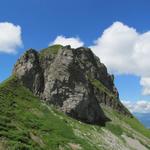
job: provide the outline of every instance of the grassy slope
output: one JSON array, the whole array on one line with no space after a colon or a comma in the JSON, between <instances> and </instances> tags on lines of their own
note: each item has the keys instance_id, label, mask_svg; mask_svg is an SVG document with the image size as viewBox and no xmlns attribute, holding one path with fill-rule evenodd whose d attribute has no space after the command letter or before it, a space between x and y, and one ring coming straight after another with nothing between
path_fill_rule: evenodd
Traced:
<instances>
[{"instance_id":1,"label":"grassy slope","mask_svg":"<svg viewBox=\"0 0 150 150\"><path fill-rule=\"evenodd\" d=\"M90 146L85 142L75 136L71 128L67 124L67 120L62 120L58 118L45 106L41 104L38 98L33 96L31 92L17 83L16 79L11 79L7 81L0 86L0 132L1 146L5 147L9 146L11 150L16 149L16 150L21 149L48 149L48 147L54 150L61 146L63 147L70 143L78 143L86 149L90 149ZM3 145L2 143L3 140Z\"/></svg>"},{"instance_id":2,"label":"grassy slope","mask_svg":"<svg viewBox=\"0 0 150 150\"><path fill-rule=\"evenodd\" d=\"M42 104L37 97L33 96L31 92L27 89L20 85L15 78L11 78L0 85L0 149L21 150L35 149L53 150L62 149L66 150L73 149L71 150L83 149L88 150L113 149L113 145L111 145L113 139L115 144L115 148L123 148L127 147L122 137L123 133L127 135L134 138L139 138L140 142L144 144L148 148L150 136L150 132L146 129L134 118L131 119L127 117L120 115L116 112L109 108L102 106L107 116L112 119L112 122L107 123L106 127L102 127L94 125L90 125L82 123L66 116L62 113L56 110L51 106L47 106L46 104Z\"/></svg>"},{"instance_id":3,"label":"grassy slope","mask_svg":"<svg viewBox=\"0 0 150 150\"><path fill-rule=\"evenodd\" d=\"M105 112L109 117L109 118L113 118L113 116L115 116L121 120L122 120L128 124L133 128L147 137L150 138L150 131L149 133L147 129L145 129L145 128L136 118L132 118L124 116L123 119L121 114L119 114L113 110L110 110L110 114L108 114L108 107L107 110L104 108L103 108ZM97 80L92 80L91 82L95 87L104 92L111 97L115 98L113 99L116 100L115 96L99 81ZM110 128L114 128L112 127L111 126L111 125L108 125L108 127L110 126ZM115 132L119 132L121 133L119 130L119 128L118 126L118 131ZM111 114L113 113L113 115L109 115ZM115 128L114 129L115 131Z\"/></svg>"}]
</instances>

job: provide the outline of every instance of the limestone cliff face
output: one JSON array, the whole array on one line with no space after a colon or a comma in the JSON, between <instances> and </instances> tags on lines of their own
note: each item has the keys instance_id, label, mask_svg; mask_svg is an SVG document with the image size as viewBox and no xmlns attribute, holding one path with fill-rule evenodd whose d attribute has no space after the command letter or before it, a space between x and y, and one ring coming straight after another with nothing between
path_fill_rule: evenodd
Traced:
<instances>
[{"instance_id":1,"label":"limestone cliff face","mask_svg":"<svg viewBox=\"0 0 150 150\"><path fill-rule=\"evenodd\" d=\"M59 45L55 45L50 47L39 52L32 49L28 50L17 62L14 68L13 73L19 78L22 83L31 90L34 94L38 96L43 100L49 103L55 105L59 109L72 117L85 122L90 123L98 123L106 121L107 119L101 108L101 104L106 105L126 115L131 116L127 109L123 106L119 100L118 92L114 84L114 76L107 73L107 69L104 64L101 63L98 57L95 56L89 48L80 47L82 48L73 49L69 46L63 47Z\"/></svg>"}]
</instances>

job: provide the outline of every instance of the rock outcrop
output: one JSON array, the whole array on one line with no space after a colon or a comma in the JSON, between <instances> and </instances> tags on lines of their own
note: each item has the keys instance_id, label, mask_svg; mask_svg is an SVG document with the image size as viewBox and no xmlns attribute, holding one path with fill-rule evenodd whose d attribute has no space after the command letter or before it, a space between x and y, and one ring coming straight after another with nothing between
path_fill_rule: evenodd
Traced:
<instances>
[{"instance_id":1,"label":"rock outcrop","mask_svg":"<svg viewBox=\"0 0 150 150\"><path fill-rule=\"evenodd\" d=\"M95 56L89 48L80 47L76 49L72 49L69 45L64 47L59 45L55 45L50 47L39 52L32 49L28 50L17 62L14 68L13 73L19 78L23 85L29 88L34 94L38 96L43 100L50 104L54 105L59 109L72 117L87 123L98 123L105 122L107 119L101 108L101 104L111 107L119 112L129 116L131 115L128 111L122 104L119 100L119 95L117 90L114 84L114 76L107 73L107 69L104 64L101 63L98 57Z\"/></svg>"}]
</instances>

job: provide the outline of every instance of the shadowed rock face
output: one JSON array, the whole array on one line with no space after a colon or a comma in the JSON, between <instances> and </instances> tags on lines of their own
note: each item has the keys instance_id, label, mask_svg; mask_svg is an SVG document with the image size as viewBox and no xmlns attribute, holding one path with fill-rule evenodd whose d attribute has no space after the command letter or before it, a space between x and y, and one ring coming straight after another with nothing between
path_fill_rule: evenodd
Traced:
<instances>
[{"instance_id":1,"label":"shadowed rock face","mask_svg":"<svg viewBox=\"0 0 150 150\"><path fill-rule=\"evenodd\" d=\"M21 81L24 85L30 89L33 93L49 103L54 105L67 114L75 118L84 122L91 123L98 123L105 122L107 119L101 108L101 104L107 105L126 115L132 116L125 107L120 103L119 98L118 92L114 85L114 79L113 75L108 75L105 65L100 62L99 58L94 55L90 49L81 47L82 48L73 49L69 46L63 47L59 45L56 45L45 49L38 53L38 52L32 49L28 50L18 61L15 66L13 72Z\"/></svg>"}]
</instances>

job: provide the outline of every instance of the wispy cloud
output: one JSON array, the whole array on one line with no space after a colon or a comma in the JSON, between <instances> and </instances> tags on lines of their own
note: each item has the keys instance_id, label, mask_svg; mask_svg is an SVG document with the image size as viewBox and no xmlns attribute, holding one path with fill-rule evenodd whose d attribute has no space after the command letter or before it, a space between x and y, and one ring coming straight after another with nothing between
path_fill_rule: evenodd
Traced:
<instances>
[{"instance_id":1,"label":"wispy cloud","mask_svg":"<svg viewBox=\"0 0 150 150\"><path fill-rule=\"evenodd\" d=\"M140 100L136 102L128 101L122 101L122 102L131 112L136 113L150 113L150 102L148 101L142 100Z\"/></svg>"}]
</instances>

